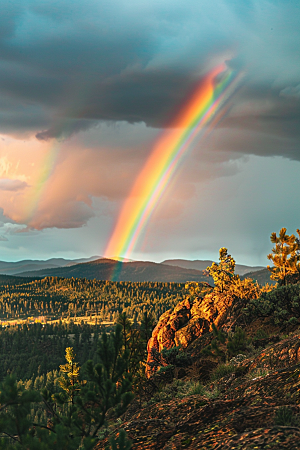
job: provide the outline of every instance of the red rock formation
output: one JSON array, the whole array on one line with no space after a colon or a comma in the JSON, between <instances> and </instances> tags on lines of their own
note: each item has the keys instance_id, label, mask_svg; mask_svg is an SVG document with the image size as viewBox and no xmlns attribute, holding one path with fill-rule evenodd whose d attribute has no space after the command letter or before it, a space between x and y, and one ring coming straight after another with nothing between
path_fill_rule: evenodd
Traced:
<instances>
[{"instance_id":1,"label":"red rock formation","mask_svg":"<svg viewBox=\"0 0 300 450\"><path fill-rule=\"evenodd\" d=\"M165 312L161 317L157 325L153 331L147 347L148 355L147 363L153 362L152 350L153 348L160 352L164 349L169 349L175 346L181 346L185 348L192 342L199 337L211 330L213 322L218 327L222 326L228 315L228 313L233 301L233 297L229 297L211 292L202 298L198 297L194 299L188 298L179 303L176 307ZM152 374L151 370L148 365L146 372L148 377Z\"/></svg>"}]
</instances>

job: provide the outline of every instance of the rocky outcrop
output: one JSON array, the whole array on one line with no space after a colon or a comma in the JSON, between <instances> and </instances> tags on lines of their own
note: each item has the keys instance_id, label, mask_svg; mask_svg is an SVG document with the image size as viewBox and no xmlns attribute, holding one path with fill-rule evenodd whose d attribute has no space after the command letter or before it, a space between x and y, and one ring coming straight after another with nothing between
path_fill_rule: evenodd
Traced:
<instances>
[{"instance_id":1,"label":"rocky outcrop","mask_svg":"<svg viewBox=\"0 0 300 450\"><path fill-rule=\"evenodd\" d=\"M249 370L254 370L258 368L265 368L270 371L283 369L300 363L300 335L296 334L295 336L291 336L280 341L280 342L270 345L266 348L258 355L251 361L251 365L249 366Z\"/></svg>"},{"instance_id":2,"label":"rocky outcrop","mask_svg":"<svg viewBox=\"0 0 300 450\"><path fill-rule=\"evenodd\" d=\"M157 325L153 331L147 347L148 355L147 362L151 364L147 366L147 376L149 377L152 373L150 367L153 360L153 349L160 352L164 349L169 349L175 346L188 347L193 341L207 332L211 331L213 322L218 327L222 326L227 318L233 300L233 296L218 295L212 292L202 297L188 298L179 303L176 307L165 312L161 317ZM208 286L206 282L202 284Z\"/></svg>"},{"instance_id":3,"label":"rocky outcrop","mask_svg":"<svg viewBox=\"0 0 300 450\"><path fill-rule=\"evenodd\" d=\"M156 401L140 404L137 399L129 408L122 418L123 422L111 430L111 434L117 434L119 429L124 428L132 442L132 450L162 450L203 449L230 450L236 448L247 450L255 449L290 450L300 450L300 427L299 380L300 336L299 331L261 350L254 358L250 356L235 359L236 364L235 371L207 387L208 391L197 394L188 392L184 397L177 395L178 382L172 385L173 391L169 388L167 398L156 397ZM107 437L96 446L97 450L104 450L107 443ZM269 369L259 372L259 368Z\"/></svg>"}]
</instances>

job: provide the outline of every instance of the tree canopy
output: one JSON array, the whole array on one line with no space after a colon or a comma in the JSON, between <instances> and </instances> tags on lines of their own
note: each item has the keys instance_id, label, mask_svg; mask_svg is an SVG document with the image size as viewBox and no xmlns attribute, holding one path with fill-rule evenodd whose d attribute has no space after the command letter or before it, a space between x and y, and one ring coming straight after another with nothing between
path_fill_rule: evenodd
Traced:
<instances>
[{"instance_id":1,"label":"tree canopy","mask_svg":"<svg viewBox=\"0 0 300 450\"><path fill-rule=\"evenodd\" d=\"M273 267L267 266L267 267L271 272L271 279L276 280L279 285L286 285L291 277L292 276L299 273L300 249L300 230L297 229L298 238L294 234L288 235L286 232L286 228L281 228L278 237L275 231L272 233L270 238L272 243L275 244L272 250L272 253L268 254L268 259L272 261L274 265Z\"/></svg>"}]
</instances>

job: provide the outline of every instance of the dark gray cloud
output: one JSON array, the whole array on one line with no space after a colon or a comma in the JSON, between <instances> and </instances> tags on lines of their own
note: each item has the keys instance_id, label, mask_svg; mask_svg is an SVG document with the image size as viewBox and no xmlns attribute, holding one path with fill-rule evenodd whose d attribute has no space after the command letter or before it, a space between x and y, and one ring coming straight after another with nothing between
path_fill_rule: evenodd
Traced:
<instances>
[{"instance_id":1,"label":"dark gray cloud","mask_svg":"<svg viewBox=\"0 0 300 450\"><path fill-rule=\"evenodd\" d=\"M300 99L300 84L296 85L298 86L289 86L283 89L280 93L280 95L284 97Z\"/></svg>"},{"instance_id":2,"label":"dark gray cloud","mask_svg":"<svg viewBox=\"0 0 300 450\"><path fill-rule=\"evenodd\" d=\"M64 138L69 137L78 132L90 129L92 126L96 126L98 122L94 120L84 119L71 119L61 118L61 123L55 123L50 129L41 131L36 134L36 138L41 141L47 141L51 139L55 138L59 140Z\"/></svg>"},{"instance_id":3,"label":"dark gray cloud","mask_svg":"<svg viewBox=\"0 0 300 450\"><path fill-rule=\"evenodd\" d=\"M0 131L4 133L33 133L40 139L63 138L94 126L99 121L145 122L150 127L165 127L195 84L212 64L226 54L239 55L233 65L246 68L250 81L248 94L268 103L271 89L281 102L274 102L267 118L263 113L261 125L256 127L256 131L264 125L266 134L278 128L278 123L284 115L283 136L298 137L294 125L298 119L298 87L300 78L299 55L299 5L294 2L252 0L236 3L228 0L204 1L200 4L193 0L145 4L140 2L102 1L89 0L85 2L63 0L59 5L53 0L48 2L3 0L0 9L0 56ZM243 127L248 128L252 120L244 115Z\"/></svg>"},{"instance_id":4,"label":"dark gray cloud","mask_svg":"<svg viewBox=\"0 0 300 450\"><path fill-rule=\"evenodd\" d=\"M300 160L300 130L299 126L300 118L300 97L298 98L290 87L284 88L282 82L280 85L266 84L257 85L248 79L240 91L236 96L234 103L227 114L219 124L218 129L219 137L215 143L214 149L244 154L263 156L283 156L290 159L296 160Z\"/></svg>"},{"instance_id":5,"label":"dark gray cloud","mask_svg":"<svg viewBox=\"0 0 300 450\"><path fill-rule=\"evenodd\" d=\"M1 227L6 224L8 223L9 224L13 224L17 223L4 214L3 208L0 207L0 227Z\"/></svg>"},{"instance_id":6,"label":"dark gray cloud","mask_svg":"<svg viewBox=\"0 0 300 450\"><path fill-rule=\"evenodd\" d=\"M17 225L15 221L4 215L3 209L0 206L0 242L8 242L9 240L7 237L7 235L11 234L12 230L15 230L20 229L20 225Z\"/></svg>"}]
</instances>

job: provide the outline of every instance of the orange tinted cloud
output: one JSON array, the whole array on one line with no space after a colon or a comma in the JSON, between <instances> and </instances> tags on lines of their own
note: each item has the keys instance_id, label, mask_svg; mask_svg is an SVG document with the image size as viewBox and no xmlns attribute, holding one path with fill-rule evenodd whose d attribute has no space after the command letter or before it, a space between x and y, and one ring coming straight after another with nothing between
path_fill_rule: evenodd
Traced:
<instances>
[{"instance_id":1,"label":"orange tinted cloud","mask_svg":"<svg viewBox=\"0 0 300 450\"><path fill-rule=\"evenodd\" d=\"M137 156L128 159L128 153L135 153L122 148L83 148L81 143L75 139L59 143L53 141L47 142L42 142L34 138L24 141L3 136L1 141L0 174L0 208L3 208L4 215L12 219L19 224L25 224L30 228L40 229L52 227L63 228L71 228L83 226L95 213L93 205L93 198L97 197L114 202L118 201L126 196L136 172L141 164L143 151L137 152ZM51 162L53 167L48 168L50 157L54 155ZM53 149L58 146L55 155Z\"/></svg>"}]
</instances>

